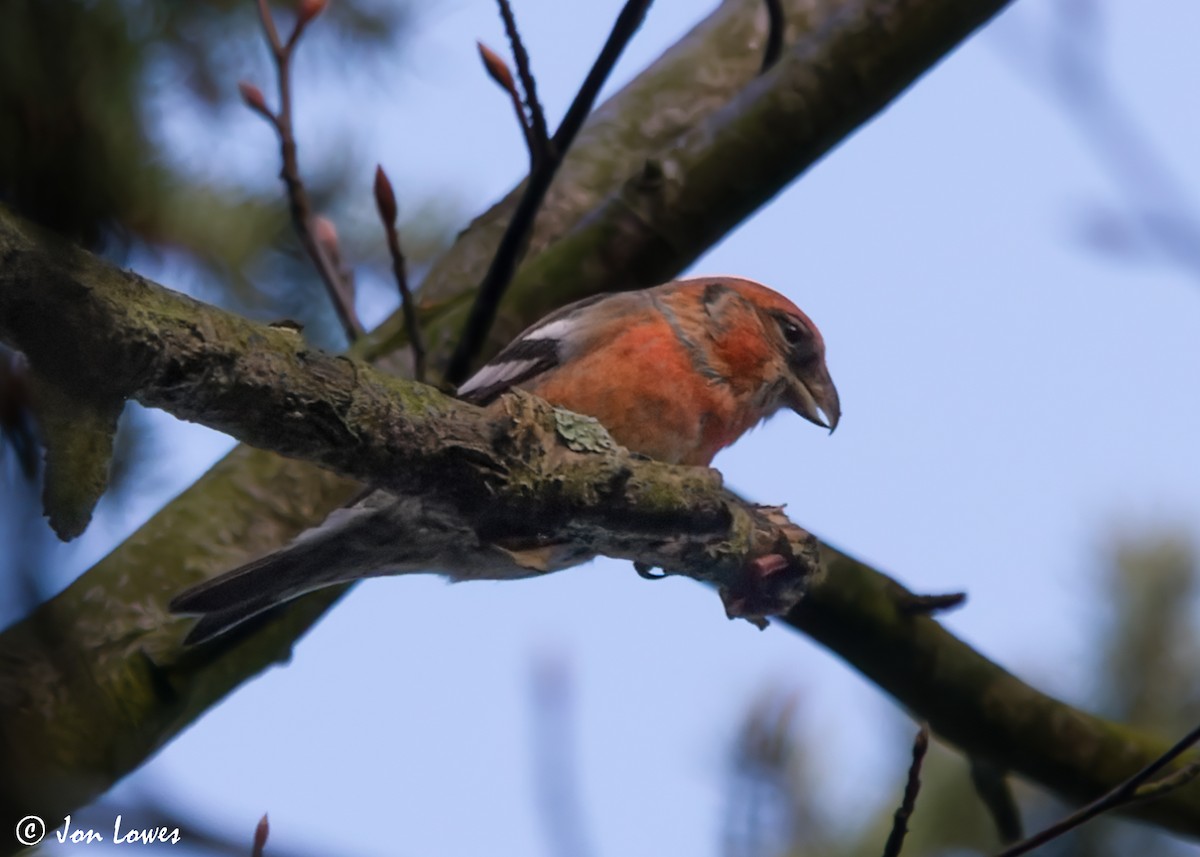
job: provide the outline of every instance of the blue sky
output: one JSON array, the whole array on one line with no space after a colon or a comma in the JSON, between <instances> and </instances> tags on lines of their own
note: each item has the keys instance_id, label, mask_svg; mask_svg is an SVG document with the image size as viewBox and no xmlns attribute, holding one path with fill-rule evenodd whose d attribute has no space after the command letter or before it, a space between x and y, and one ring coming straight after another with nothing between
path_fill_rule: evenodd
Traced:
<instances>
[{"instance_id":1,"label":"blue sky","mask_svg":"<svg viewBox=\"0 0 1200 857\"><path fill-rule=\"evenodd\" d=\"M1085 218L1097 211L1128 213L1129 200L1107 163L1036 71L1046 6L1019 3L698 262L694 273L737 273L769 283L792 297L822 327L845 414L833 437L784 414L716 459L732 486L762 502L786 502L793 519L921 591L969 590L970 604L946 620L956 633L1036 685L1080 704L1088 702L1081 664L1089 657L1103 557L1114 536L1171 527L1200 533L1200 403L1196 394L1200 277L1144 249L1131 258L1098 251L1083 240ZM252 681L189 730L121 788L151 788L249 837L260 814L270 811L274 840L318 853L475 855L547 853L534 791L530 681L534 664L549 657L570 671L576 706L577 765L588 830L598 854L717 854L729 743L755 694L771 686L798 694L801 733L822 773L822 806L845 823L865 805L892 803L909 731L892 703L839 662L796 633L727 622L713 592L683 579L646 584L626 564L600 561L540 581L451 585L427 577L368 581L299 644L293 663ZM403 200L443 192L475 214L519 179L526 158L506 102L479 70L473 40L505 45L491 0L461 0L421 12L398 60L338 81L301 77L301 155L334 157L330 129L352 129L364 193L377 160L388 168ZM1200 120L1192 104L1200 7L1180 0L1149 5L1108 4L1100 54L1112 84L1173 175L1180 197L1200 200ZM621 4L515 2L549 114L561 115ZM260 120L239 114L205 136L196 117L167 113L162 127L183 158L256 180L274 173L271 140ZM91 534L72 562L79 570L211 463L229 440L164 418L160 445L186 463L158 479L141 512ZM698 20L703 11L685 0L659 0L615 77L624 81ZM372 319L389 308L363 306Z\"/></svg>"}]
</instances>

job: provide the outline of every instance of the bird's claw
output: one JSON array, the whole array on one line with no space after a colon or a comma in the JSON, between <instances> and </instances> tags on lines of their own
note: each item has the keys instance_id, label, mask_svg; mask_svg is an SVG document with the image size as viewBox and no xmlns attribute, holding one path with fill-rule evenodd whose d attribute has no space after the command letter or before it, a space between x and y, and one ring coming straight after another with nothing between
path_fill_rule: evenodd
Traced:
<instances>
[{"instance_id":1,"label":"bird's claw","mask_svg":"<svg viewBox=\"0 0 1200 857\"><path fill-rule=\"evenodd\" d=\"M647 580L660 580L668 576L665 572L661 573L655 573L652 565L638 561L634 561L633 564L635 570L640 577Z\"/></svg>"}]
</instances>

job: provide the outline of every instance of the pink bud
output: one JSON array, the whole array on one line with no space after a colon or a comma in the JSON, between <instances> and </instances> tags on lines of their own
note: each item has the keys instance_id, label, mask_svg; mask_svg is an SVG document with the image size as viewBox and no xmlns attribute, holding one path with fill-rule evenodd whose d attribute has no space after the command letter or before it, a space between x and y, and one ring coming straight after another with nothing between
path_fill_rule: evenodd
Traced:
<instances>
[{"instance_id":1,"label":"pink bud","mask_svg":"<svg viewBox=\"0 0 1200 857\"><path fill-rule=\"evenodd\" d=\"M260 113L269 114L269 112L262 91L255 85L245 81L238 82L238 89L243 101L252 109Z\"/></svg>"},{"instance_id":2,"label":"pink bud","mask_svg":"<svg viewBox=\"0 0 1200 857\"><path fill-rule=\"evenodd\" d=\"M302 0L298 7L297 18L297 22L298 26L303 26L307 24L322 13L328 5L328 0Z\"/></svg>"},{"instance_id":3,"label":"pink bud","mask_svg":"<svg viewBox=\"0 0 1200 857\"><path fill-rule=\"evenodd\" d=\"M329 259L337 261L340 256L338 232L334 223L327 217L320 215L314 217L312 221L313 235L315 240Z\"/></svg>"}]
</instances>

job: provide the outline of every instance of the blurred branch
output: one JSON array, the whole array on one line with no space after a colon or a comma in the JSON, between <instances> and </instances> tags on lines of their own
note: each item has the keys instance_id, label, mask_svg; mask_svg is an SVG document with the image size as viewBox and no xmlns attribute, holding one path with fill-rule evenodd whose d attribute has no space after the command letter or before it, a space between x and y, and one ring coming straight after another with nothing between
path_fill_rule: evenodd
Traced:
<instances>
[{"instance_id":1,"label":"blurred branch","mask_svg":"<svg viewBox=\"0 0 1200 857\"><path fill-rule=\"evenodd\" d=\"M476 295L461 336L447 366L446 379L456 385L465 380L484 345L495 318L498 307L527 248L536 216L563 159L591 111L596 98L624 49L639 27L652 0L627 0L604 46L572 102L553 138L544 149L544 157L536 161L527 181L524 193L503 236ZM537 128L531 125L530 132L535 145ZM533 81L531 76L526 88L528 98Z\"/></svg>"},{"instance_id":2,"label":"blurred branch","mask_svg":"<svg viewBox=\"0 0 1200 857\"><path fill-rule=\"evenodd\" d=\"M998 839L1005 844L1015 842L1024 837L1019 809L1004 770L989 762L972 757L969 761L971 782L992 819Z\"/></svg>"},{"instance_id":3,"label":"blurred branch","mask_svg":"<svg viewBox=\"0 0 1200 857\"><path fill-rule=\"evenodd\" d=\"M1200 281L1200 205L1186 193L1187 183L1169 164L1130 105L1121 98L1099 53L1106 7L1097 0L1058 0L1046 5L1052 21L1044 34L1047 46L1041 51L1030 36L1009 42L1014 71L1032 78L1038 93L1053 100L1076 125L1083 140L1117 184L1125 199L1126 209L1089 226L1091 239L1108 251L1120 248L1121 231L1139 233L1157 247L1165 259Z\"/></svg>"},{"instance_id":4,"label":"blurred branch","mask_svg":"<svg viewBox=\"0 0 1200 857\"><path fill-rule=\"evenodd\" d=\"M302 245L317 271L334 307L349 342L353 342L364 332L355 312L352 284L333 259L329 242L322 242L317 236L310 201L300 174L292 116L291 65L295 50L306 28L325 8L328 0L303 0L299 5L296 21L286 42L281 40L268 0L257 0L262 26L276 69L280 107L277 113L268 109L262 91L245 81L238 86L245 104L273 125L279 139L282 164L280 176L284 182L293 223Z\"/></svg>"},{"instance_id":5,"label":"blurred branch","mask_svg":"<svg viewBox=\"0 0 1200 857\"><path fill-rule=\"evenodd\" d=\"M799 698L796 693L768 690L753 701L741 722L733 747L726 801L721 827L723 857L761 857L783 853L826 853L829 849L827 824L814 806L821 787L814 777L806 752L808 744L795 733Z\"/></svg>"},{"instance_id":6,"label":"blurred branch","mask_svg":"<svg viewBox=\"0 0 1200 857\"><path fill-rule=\"evenodd\" d=\"M532 736L538 804L547 833L550 854L559 857L584 857L594 853L584 822L584 804L580 792L578 772L575 765L573 733L575 725L571 675L565 661L552 655L544 655L535 661L532 674L532 705L533 723Z\"/></svg>"},{"instance_id":7,"label":"blurred branch","mask_svg":"<svg viewBox=\"0 0 1200 857\"><path fill-rule=\"evenodd\" d=\"M1151 779L1172 762L1200 742L1200 726L1197 726L1168 750L1136 773L1099 798L1044 830L998 853L995 857L1016 857L1029 852L1055 839L1100 815L1137 802L1159 798L1190 783L1200 775L1200 759L1155 781Z\"/></svg>"},{"instance_id":8,"label":"blurred branch","mask_svg":"<svg viewBox=\"0 0 1200 857\"><path fill-rule=\"evenodd\" d=\"M912 815L920 789L920 773L929 744L929 730L928 725L922 724L913 743L911 763L908 772L905 789L901 802L894 815L894 822L883 852L883 857L899 857L908 831L908 822Z\"/></svg>"}]
</instances>

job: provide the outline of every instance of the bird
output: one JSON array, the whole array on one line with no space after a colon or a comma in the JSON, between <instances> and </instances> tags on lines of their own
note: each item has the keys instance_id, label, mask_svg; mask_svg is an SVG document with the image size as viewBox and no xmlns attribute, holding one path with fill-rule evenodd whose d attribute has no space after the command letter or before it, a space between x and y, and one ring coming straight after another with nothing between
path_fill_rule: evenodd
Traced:
<instances>
[{"instance_id":1,"label":"bird","mask_svg":"<svg viewBox=\"0 0 1200 857\"><path fill-rule=\"evenodd\" d=\"M841 418L840 399L825 362L825 343L815 323L788 298L759 282L735 276L704 276L677 280L648 288L595 295L564 306L534 323L457 389L459 399L486 407L510 390L522 389L560 408L597 419L616 441L634 453L670 464L708 467L717 453L764 420L785 409L833 432ZM291 545L183 592L170 603L171 612L201 616L184 641L193 645L215 637L255 615L309 591L335 583L388 573L395 566L397 549L409 541L402 532L419 502L377 489L300 536Z\"/></svg>"}]
</instances>

